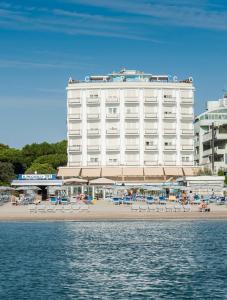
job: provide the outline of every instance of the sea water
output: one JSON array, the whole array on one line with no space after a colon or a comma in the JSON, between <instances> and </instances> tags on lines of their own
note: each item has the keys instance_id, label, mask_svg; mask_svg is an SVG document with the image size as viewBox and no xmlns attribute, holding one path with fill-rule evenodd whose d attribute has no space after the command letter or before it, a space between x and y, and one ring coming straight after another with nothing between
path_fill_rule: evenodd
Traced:
<instances>
[{"instance_id":1,"label":"sea water","mask_svg":"<svg viewBox=\"0 0 227 300\"><path fill-rule=\"evenodd\" d=\"M154 222L39 222L29 223L25 222L5 223L0 223L0 299L118 299L227 299L227 221L156 221Z\"/></svg>"}]
</instances>

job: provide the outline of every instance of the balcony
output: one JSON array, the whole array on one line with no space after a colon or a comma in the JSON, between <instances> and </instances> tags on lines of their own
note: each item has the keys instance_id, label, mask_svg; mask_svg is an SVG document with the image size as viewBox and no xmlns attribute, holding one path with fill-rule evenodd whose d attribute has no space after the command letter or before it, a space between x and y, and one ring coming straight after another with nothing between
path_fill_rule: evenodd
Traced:
<instances>
[{"instance_id":1,"label":"balcony","mask_svg":"<svg viewBox=\"0 0 227 300\"><path fill-rule=\"evenodd\" d=\"M224 155L226 153L226 149L225 148L215 147L214 149L214 153L217 155ZM210 148L208 149L203 151L203 154L202 152L203 157L210 156L212 155L212 148Z\"/></svg>"},{"instance_id":2,"label":"balcony","mask_svg":"<svg viewBox=\"0 0 227 300\"><path fill-rule=\"evenodd\" d=\"M82 165L82 163L83 162L79 161L74 162L76 161L71 161L70 163L69 161L69 166L72 167L77 167Z\"/></svg>"},{"instance_id":3,"label":"balcony","mask_svg":"<svg viewBox=\"0 0 227 300\"><path fill-rule=\"evenodd\" d=\"M128 103L139 103L139 98L137 97L125 97L125 101L126 105Z\"/></svg>"},{"instance_id":4,"label":"balcony","mask_svg":"<svg viewBox=\"0 0 227 300\"><path fill-rule=\"evenodd\" d=\"M139 145L126 145L125 149L129 151L138 151L139 149Z\"/></svg>"},{"instance_id":5,"label":"balcony","mask_svg":"<svg viewBox=\"0 0 227 300\"><path fill-rule=\"evenodd\" d=\"M100 164L100 162L90 161L88 161L87 164L89 166L99 166Z\"/></svg>"},{"instance_id":6,"label":"balcony","mask_svg":"<svg viewBox=\"0 0 227 300\"><path fill-rule=\"evenodd\" d=\"M115 96L108 96L110 97L106 98L106 103L109 104L115 103L119 103L119 98Z\"/></svg>"},{"instance_id":7,"label":"balcony","mask_svg":"<svg viewBox=\"0 0 227 300\"><path fill-rule=\"evenodd\" d=\"M145 129L144 132L146 135L157 135L158 134L157 129Z\"/></svg>"},{"instance_id":8,"label":"balcony","mask_svg":"<svg viewBox=\"0 0 227 300\"><path fill-rule=\"evenodd\" d=\"M175 151L176 149L176 145L165 145L164 148L165 151Z\"/></svg>"},{"instance_id":9,"label":"balcony","mask_svg":"<svg viewBox=\"0 0 227 300\"><path fill-rule=\"evenodd\" d=\"M87 115L87 119L90 120L96 120L100 118L100 115L97 113L88 113Z\"/></svg>"},{"instance_id":10,"label":"balcony","mask_svg":"<svg viewBox=\"0 0 227 300\"><path fill-rule=\"evenodd\" d=\"M149 166L157 166L158 165L158 161L154 161L146 160L144 161L144 165Z\"/></svg>"},{"instance_id":11,"label":"balcony","mask_svg":"<svg viewBox=\"0 0 227 300\"><path fill-rule=\"evenodd\" d=\"M194 162L192 161L182 161L182 165L185 166L194 166Z\"/></svg>"},{"instance_id":12,"label":"balcony","mask_svg":"<svg viewBox=\"0 0 227 300\"><path fill-rule=\"evenodd\" d=\"M68 149L70 153L71 152L81 152L82 148L81 145L69 145Z\"/></svg>"},{"instance_id":13,"label":"balcony","mask_svg":"<svg viewBox=\"0 0 227 300\"><path fill-rule=\"evenodd\" d=\"M115 128L109 128L111 129L107 129L106 132L107 135L119 135L120 133L119 129Z\"/></svg>"},{"instance_id":14,"label":"balcony","mask_svg":"<svg viewBox=\"0 0 227 300\"><path fill-rule=\"evenodd\" d=\"M87 148L88 151L100 151L100 146L98 145L88 145Z\"/></svg>"},{"instance_id":15,"label":"balcony","mask_svg":"<svg viewBox=\"0 0 227 300\"><path fill-rule=\"evenodd\" d=\"M140 164L140 162L138 161L126 161L126 165L129 166L139 166Z\"/></svg>"},{"instance_id":16,"label":"balcony","mask_svg":"<svg viewBox=\"0 0 227 300\"><path fill-rule=\"evenodd\" d=\"M90 105L99 105L100 103L100 99L98 98L87 98L87 104Z\"/></svg>"},{"instance_id":17,"label":"balcony","mask_svg":"<svg viewBox=\"0 0 227 300\"><path fill-rule=\"evenodd\" d=\"M164 113L163 115L163 119L176 119L176 113Z\"/></svg>"},{"instance_id":18,"label":"balcony","mask_svg":"<svg viewBox=\"0 0 227 300\"><path fill-rule=\"evenodd\" d=\"M100 135L100 130L98 129L88 129L87 131L87 135L91 135L92 136L96 135Z\"/></svg>"},{"instance_id":19,"label":"balcony","mask_svg":"<svg viewBox=\"0 0 227 300\"><path fill-rule=\"evenodd\" d=\"M168 129L164 128L164 135L176 135L176 129Z\"/></svg>"},{"instance_id":20,"label":"balcony","mask_svg":"<svg viewBox=\"0 0 227 300\"><path fill-rule=\"evenodd\" d=\"M145 97L145 103L157 103L157 97Z\"/></svg>"},{"instance_id":21,"label":"balcony","mask_svg":"<svg viewBox=\"0 0 227 300\"><path fill-rule=\"evenodd\" d=\"M164 103L165 104L169 104L173 105L176 104L176 97L170 97L168 98L164 98L163 104Z\"/></svg>"},{"instance_id":22,"label":"balcony","mask_svg":"<svg viewBox=\"0 0 227 300\"><path fill-rule=\"evenodd\" d=\"M120 151L120 146L118 145L106 145L106 151Z\"/></svg>"},{"instance_id":23,"label":"balcony","mask_svg":"<svg viewBox=\"0 0 227 300\"><path fill-rule=\"evenodd\" d=\"M194 151L194 149L193 145L182 145L181 148L182 151Z\"/></svg>"},{"instance_id":24,"label":"balcony","mask_svg":"<svg viewBox=\"0 0 227 300\"><path fill-rule=\"evenodd\" d=\"M126 112L125 114L125 118L128 119L138 119L139 117L139 116L138 112L132 113Z\"/></svg>"},{"instance_id":25,"label":"balcony","mask_svg":"<svg viewBox=\"0 0 227 300\"><path fill-rule=\"evenodd\" d=\"M74 130L69 129L69 131L68 135L71 136L80 136L81 134L81 130L80 129Z\"/></svg>"},{"instance_id":26,"label":"balcony","mask_svg":"<svg viewBox=\"0 0 227 300\"><path fill-rule=\"evenodd\" d=\"M145 151L157 151L158 150L158 146L156 145L145 145Z\"/></svg>"},{"instance_id":27,"label":"balcony","mask_svg":"<svg viewBox=\"0 0 227 300\"><path fill-rule=\"evenodd\" d=\"M181 132L182 135L190 136L194 136L194 130L192 129L182 129Z\"/></svg>"},{"instance_id":28,"label":"balcony","mask_svg":"<svg viewBox=\"0 0 227 300\"><path fill-rule=\"evenodd\" d=\"M72 104L81 104L81 98L79 97L77 98L68 98L68 101L69 105Z\"/></svg>"},{"instance_id":29,"label":"balcony","mask_svg":"<svg viewBox=\"0 0 227 300\"><path fill-rule=\"evenodd\" d=\"M182 113L181 116L181 120L188 120L193 121L194 115L190 113L186 114L187 113Z\"/></svg>"},{"instance_id":30,"label":"balcony","mask_svg":"<svg viewBox=\"0 0 227 300\"><path fill-rule=\"evenodd\" d=\"M190 104L191 106L194 102L194 99L190 97L181 97L181 105L187 104L188 106Z\"/></svg>"},{"instance_id":31,"label":"balcony","mask_svg":"<svg viewBox=\"0 0 227 300\"><path fill-rule=\"evenodd\" d=\"M106 115L106 119L119 119L120 117L121 116L117 113L113 114L110 113L107 113Z\"/></svg>"},{"instance_id":32,"label":"balcony","mask_svg":"<svg viewBox=\"0 0 227 300\"><path fill-rule=\"evenodd\" d=\"M165 166L175 166L176 165L176 161L172 160L165 160L164 163Z\"/></svg>"},{"instance_id":33,"label":"balcony","mask_svg":"<svg viewBox=\"0 0 227 300\"><path fill-rule=\"evenodd\" d=\"M208 132L204 134L203 133L202 139L203 143L208 142L210 142L212 139L212 132Z\"/></svg>"},{"instance_id":34,"label":"balcony","mask_svg":"<svg viewBox=\"0 0 227 300\"><path fill-rule=\"evenodd\" d=\"M132 134L138 135L139 133L139 129L127 129L126 127L125 132L125 134L131 135Z\"/></svg>"},{"instance_id":35,"label":"balcony","mask_svg":"<svg viewBox=\"0 0 227 300\"><path fill-rule=\"evenodd\" d=\"M118 160L116 161L108 161L107 164L109 166L119 166L120 162Z\"/></svg>"},{"instance_id":36,"label":"balcony","mask_svg":"<svg viewBox=\"0 0 227 300\"><path fill-rule=\"evenodd\" d=\"M68 119L71 120L81 120L81 115L79 114L68 114Z\"/></svg>"},{"instance_id":37,"label":"balcony","mask_svg":"<svg viewBox=\"0 0 227 300\"><path fill-rule=\"evenodd\" d=\"M145 113L144 118L147 119L157 119L157 113Z\"/></svg>"}]
</instances>

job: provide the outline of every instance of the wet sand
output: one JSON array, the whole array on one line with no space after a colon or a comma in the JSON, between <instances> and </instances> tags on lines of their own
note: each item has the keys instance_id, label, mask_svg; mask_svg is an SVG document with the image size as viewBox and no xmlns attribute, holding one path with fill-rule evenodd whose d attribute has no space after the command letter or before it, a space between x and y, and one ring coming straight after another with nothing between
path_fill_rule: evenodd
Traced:
<instances>
[{"instance_id":1,"label":"wet sand","mask_svg":"<svg viewBox=\"0 0 227 300\"><path fill-rule=\"evenodd\" d=\"M227 220L227 206L211 204L209 207L211 208L211 212L198 212L198 205L191 206L191 212L170 212L162 211L164 212L148 211L132 211L131 206L115 205L109 202L100 200L94 205L89 205L89 211L80 211L60 212L30 212L30 205L26 206L12 206L11 202L0 207L0 221L43 221L41 220L50 221L105 221L142 220L205 220L209 219L220 220ZM50 206L48 202L44 202L46 207Z\"/></svg>"}]
</instances>

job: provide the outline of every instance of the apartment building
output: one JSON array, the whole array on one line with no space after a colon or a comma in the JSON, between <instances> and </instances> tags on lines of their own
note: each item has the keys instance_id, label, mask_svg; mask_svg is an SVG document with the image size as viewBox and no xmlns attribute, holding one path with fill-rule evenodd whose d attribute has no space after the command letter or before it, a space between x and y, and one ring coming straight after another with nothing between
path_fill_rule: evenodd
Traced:
<instances>
[{"instance_id":1,"label":"apartment building","mask_svg":"<svg viewBox=\"0 0 227 300\"><path fill-rule=\"evenodd\" d=\"M208 168L212 170L212 161L214 165L214 172L217 173L219 169L227 169L227 94L225 94L223 98L215 101L207 101L207 107L205 112L196 117L195 122L195 165L204 167Z\"/></svg>"},{"instance_id":2,"label":"apartment building","mask_svg":"<svg viewBox=\"0 0 227 300\"><path fill-rule=\"evenodd\" d=\"M70 79L67 88L67 117L68 159L68 167L122 166L194 166L194 132L193 128L194 112L194 87L191 78L179 82L175 76L172 80L169 76L148 74L139 71L122 69L121 71L102 76L87 76L84 81Z\"/></svg>"}]
</instances>

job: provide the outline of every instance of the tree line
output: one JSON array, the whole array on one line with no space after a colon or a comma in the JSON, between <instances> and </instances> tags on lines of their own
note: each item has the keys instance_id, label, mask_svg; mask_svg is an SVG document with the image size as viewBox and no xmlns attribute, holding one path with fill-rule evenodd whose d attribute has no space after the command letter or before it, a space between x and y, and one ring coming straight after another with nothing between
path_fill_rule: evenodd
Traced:
<instances>
[{"instance_id":1,"label":"tree line","mask_svg":"<svg viewBox=\"0 0 227 300\"><path fill-rule=\"evenodd\" d=\"M49 143L45 142L41 143L34 143L29 145L25 145L22 149L18 149L9 147L8 145L0 144L0 185L8 185L12 179L16 178L18 174L33 174L36 172L42 174L55 174L59 166L65 166L67 163L67 142L68 141L64 140L56 143Z\"/></svg>"}]
</instances>

